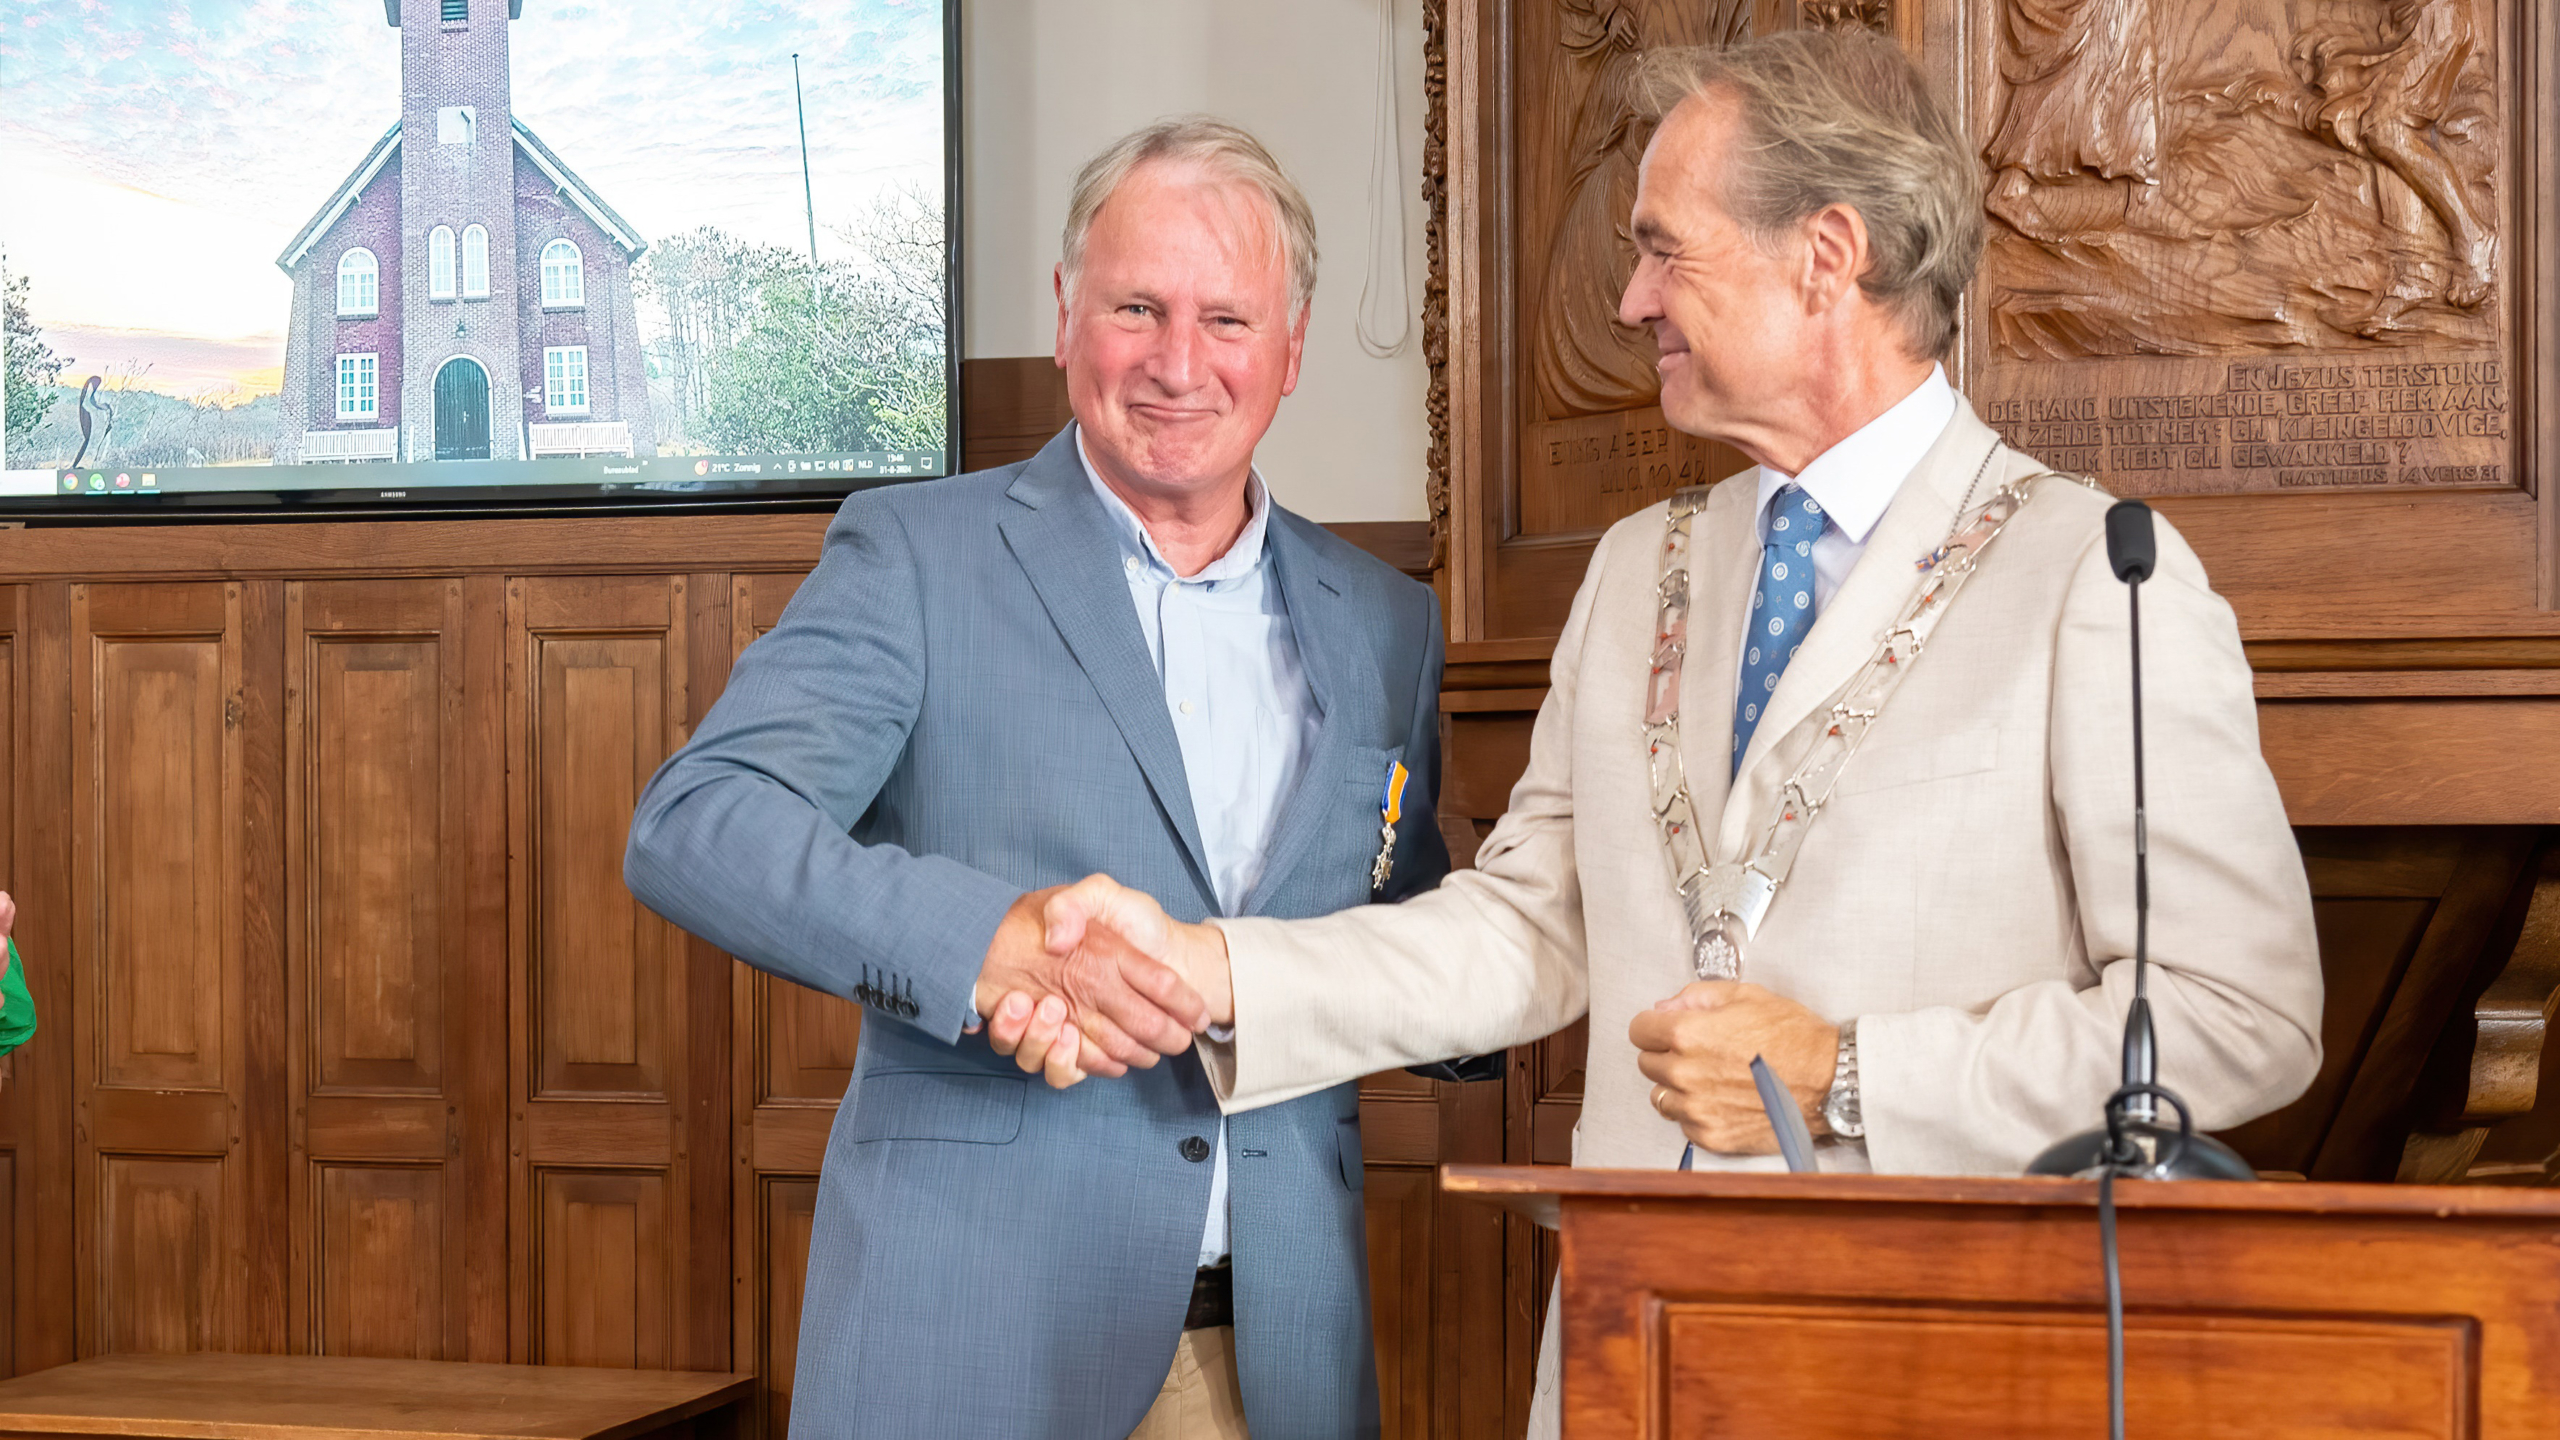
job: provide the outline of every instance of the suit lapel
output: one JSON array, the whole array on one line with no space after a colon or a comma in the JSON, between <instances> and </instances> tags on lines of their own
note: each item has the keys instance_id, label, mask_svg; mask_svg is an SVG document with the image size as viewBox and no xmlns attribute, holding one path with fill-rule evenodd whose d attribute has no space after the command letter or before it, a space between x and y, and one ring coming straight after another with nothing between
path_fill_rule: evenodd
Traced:
<instances>
[{"instance_id":1,"label":"suit lapel","mask_svg":"<svg viewBox=\"0 0 2560 1440\"><path fill-rule=\"evenodd\" d=\"M1731 744L1739 645L1757 575L1760 549L1755 527L1756 471L1747 471L1715 486L1694 526L1690 562L1691 611L1681 680L1682 758L1692 802L1701 818L1720 815L1734 771Z\"/></svg>"},{"instance_id":2,"label":"suit lapel","mask_svg":"<svg viewBox=\"0 0 2560 1440\"><path fill-rule=\"evenodd\" d=\"M1296 867L1339 800L1347 779L1348 749L1337 703L1346 694L1341 648L1362 643L1370 628L1343 597L1341 578L1299 531L1297 518L1275 504L1266 532L1266 557L1287 609L1296 646L1319 721L1305 770L1283 804L1259 879L1237 913L1258 914Z\"/></svg>"},{"instance_id":3,"label":"suit lapel","mask_svg":"<svg viewBox=\"0 0 2560 1440\"><path fill-rule=\"evenodd\" d=\"M1715 854L1738 855L1762 809L1747 799L1780 782L1770 756L1783 746L1790 755L1801 749L1786 744L1792 733L1860 669L1917 588L1922 577L1915 563L1945 540L1965 490L1996 440L1959 397L1957 414L1897 492L1845 582L1820 613L1772 695L1725 803Z\"/></svg>"},{"instance_id":4,"label":"suit lapel","mask_svg":"<svg viewBox=\"0 0 2560 1440\"><path fill-rule=\"evenodd\" d=\"M1081 466L1071 426L1032 459L1007 493L1024 508L1000 521L1000 528L1066 645L1097 691L1180 839L1213 910L1215 894L1176 736L1166 706L1162 680L1150 658L1120 564L1120 546Z\"/></svg>"}]
</instances>

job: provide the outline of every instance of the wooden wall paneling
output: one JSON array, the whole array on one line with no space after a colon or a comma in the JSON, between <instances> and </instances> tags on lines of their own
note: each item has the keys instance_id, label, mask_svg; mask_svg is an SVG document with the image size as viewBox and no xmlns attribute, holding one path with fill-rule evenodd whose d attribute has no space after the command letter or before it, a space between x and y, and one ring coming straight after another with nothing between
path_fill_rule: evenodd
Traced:
<instances>
[{"instance_id":1,"label":"wooden wall paneling","mask_svg":"<svg viewBox=\"0 0 2560 1440\"><path fill-rule=\"evenodd\" d=\"M760 1214L753 1230L757 1249L752 1268L751 1298L756 1302L752 1322L758 1343L743 1348L754 1357L759 1380L758 1433L778 1438L787 1434L798 1356L797 1339L819 1185L816 1177L774 1174L761 1177L757 1184Z\"/></svg>"},{"instance_id":2,"label":"wooden wall paneling","mask_svg":"<svg viewBox=\"0 0 2560 1440\"><path fill-rule=\"evenodd\" d=\"M267 1354L289 1350L290 1205L292 1105L288 1079L287 993L283 735L285 646L282 581L262 580L239 583L242 667L237 710L241 741L240 828L241 1034L240 1159L246 1196L243 1348Z\"/></svg>"},{"instance_id":3,"label":"wooden wall paneling","mask_svg":"<svg viewBox=\"0 0 2560 1440\"><path fill-rule=\"evenodd\" d=\"M72 587L75 906L73 1036L78 1078L79 1319L83 1348L93 1351L242 1348L249 1339L251 1192L243 1150L246 1061L243 1007L243 586L233 583Z\"/></svg>"},{"instance_id":4,"label":"wooden wall paneling","mask_svg":"<svg viewBox=\"0 0 2560 1440\"><path fill-rule=\"evenodd\" d=\"M1073 419L1064 374L1050 355L966 359L962 362L963 428L962 462L972 471L997 467L1031 457Z\"/></svg>"},{"instance_id":5,"label":"wooden wall paneling","mask_svg":"<svg viewBox=\"0 0 2560 1440\"><path fill-rule=\"evenodd\" d=\"M541 577L507 581L510 1064L512 1231L509 1244L516 1361L663 1368L694 1352L699 1316L688 1292L695 1274L685 1213L691 1193L691 997L682 936L628 896L619 875L630 814L647 777L680 740L687 711L688 583L684 577ZM726 1285L716 1303L726 1330Z\"/></svg>"},{"instance_id":6,"label":"wooden wall paneling","mask_svg":"<svg viewBox=\"0 0 2560 1440\"><path fill-rule=\"evenodd\" d=\"M1503 1440L1514 1434L1506 1407L1512 1372L1505 1349L1507 1327L1505 1267L1510 1233L1509 1216L1435 1192L1431 1328L1432 1436ZM1504 1154L1505 1087L1496 1081L1458 1084L1437 1083L1438 1155L1445 1164L1490 1161Z\"/></svg>"},{"instance_id":7,"label":"wooden wall paneling","mask_svg":"<svg viewBox=\"0 0 2560 1440\"><path fill-rule=\"evenodd\" d=\"M1434 1308L1430 1304L1439 1203L1439 1170L1431 1161L1436 1145L1428 1127L1436 1121L1430 1081L1402 1074L1370 1077L1359 1086L1359 1141L1362 1145L1362 1200L1370 1225L1370 1330L1377 1346L1377 1397L1382 1415L1382 1438L1408 1440L1434 1435Z\"/></svg>"},{"instance_id":8,"label":"wooden wall paneling","mask_svg":"<svg viewBox=\"0 0 2560 1440\"><path fill-rule=\"evenodd\" d=\"M522 1353L516 1337L512 1256L524 1214L515 1208L513 1078L514 993L511 978L516 935L511 920L514 829L508 784L510 627L504 580L499 575L463 576L458 661L463 672L458 795L473 838L461 853L463 930L448 952L458 957L459 993L447 992L448 1048L464 1072L465 1113L458 1133L461 1206L466 1227L460 1281L468 1361L505 1362Z\"/></svg>"},{"instance_id":9,"label":"wooden wall paneling","mask_svg":"<svg viewBox=\"0 0 2560 1440\"><path fill-rule=\"evenodd\" d=\"M504 1209L469 1205L469 1172L490 1166L486 1147L465 1140L503 1125L503 1070L471 1065L466 858L475 846L503 847L503 829L469 805L467 743L471 709L495 707L494 690L467 693L462 579L292 582L286 593L286 847L289 1070L293 1100L291 1349L313 1353L460 1360L471 1352L466 1257L474 1247L503 1255Z\"/></svg>"},{"instance_id":10,"label":"wooden wall paneling","mask_svg":"<svg viewBox=\"0 0 2560 1440\"><path fill-rule=\"evenodd\" d=\"M735 1149L732 990L733 959L698 937L675 931L681 947L681 983L684 994L687 1086L678 1114L678 1152L695 1158L686 1167L682 1217L690 1266L681 1300L689 1313L685 1343L675 1363L682 1368L726 1371L734 1368L732 1325L742 1300L732 1250L734 1196L730 1169L721 1159ZM685 655L689 668L676 745L687 739L722 692L733 661L731 576L696 572L684 584Z\"/></svg>"},{"instance_id":11,"label":"wooden wall paneling","mask_svg":"<svg viewBox=\"0 0 2560 1440\"><path fill-rule=\"evenodd\" d=\"M9 887L20 908L15 934L41 1024L40 1038L8 1059L8 1080L19 1138L14 1169L13 1353L5 1358L19 1374L77 1359L84 1333L80 1323L79 1238L84 1230L77 1202L74 1113L77 1018L72 826L64 822L73 812L70 585L57 582L7 587L12 630L13 749L0 755L9 793Z\"/></svg>"}]
</instances>

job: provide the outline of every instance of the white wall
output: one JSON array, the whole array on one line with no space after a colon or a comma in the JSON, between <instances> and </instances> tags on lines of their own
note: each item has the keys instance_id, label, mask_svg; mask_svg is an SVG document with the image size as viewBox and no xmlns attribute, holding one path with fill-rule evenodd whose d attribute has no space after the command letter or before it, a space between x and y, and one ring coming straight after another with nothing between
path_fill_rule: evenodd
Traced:
<instances>
[{"instance_id":1,"label":"white wall","mask_svg":"<svg viewBox=\"0 0 2560 1440\"><path fill-rule=\"evenodd\" d=\"M1383 0L1393 5L1404 183L1406 292L1414 318L1402 352L1374 359L1357 343L1354 314L1367 267L1380 0L964 0L965 354L976 358L1051 354L1056 312L1050 281L1072 177L1086 159L1122 134L1160 116L1206 111L1257 133L1309 196L1317 218L1321 264L1300 388L1284 403L1256 461L1281 502L1319 522L1426 519L1423 476L1428 440L1419 326L1425 213L1419 194L1422 129L1420 0Z\"/></svg>"}]
</instances>

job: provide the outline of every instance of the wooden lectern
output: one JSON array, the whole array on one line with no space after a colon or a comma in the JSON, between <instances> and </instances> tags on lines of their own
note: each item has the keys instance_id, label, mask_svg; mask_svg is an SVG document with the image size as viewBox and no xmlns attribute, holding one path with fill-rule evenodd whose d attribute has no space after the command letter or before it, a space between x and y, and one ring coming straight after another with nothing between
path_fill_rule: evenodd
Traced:
<instances>
[{"instance_id":1,"label":"wooden lectern","mask_svg":"<svg viewBox=\"0 0 2560 1440\"><path fill-rule=\"evenodd\" d=\"M1449 1165L1444 1190L1491 1199L1562 1233L1561 1292L1566 1440L1953 1437L2102 1437L2105 1433L2105 1332L2095 1183L2062 1180L1680 1173ZM2128 1434L2160 1440L2285 1440L2346 1435L2511 1440L2560 1436L2560 1193L2506 1189L2287 1183L2125 1183L2116 1187L2127 1326Z\"/></svg>"}]
</instances>

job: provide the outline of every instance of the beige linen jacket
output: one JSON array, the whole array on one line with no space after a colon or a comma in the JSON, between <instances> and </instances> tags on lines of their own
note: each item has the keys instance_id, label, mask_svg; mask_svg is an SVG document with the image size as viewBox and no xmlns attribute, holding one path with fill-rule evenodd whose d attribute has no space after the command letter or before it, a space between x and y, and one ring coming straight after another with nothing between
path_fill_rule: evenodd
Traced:
<instances>
[{"instance_id":1,"label":"beige linen jacket","mask_svg":"<svg viewBox=\"0 0 2560 1440\"><path fill-rule=\"evenodd\" d=\"M2110 498L2074 480L2047 477L1994 545L1843 776L1745 955L1742 975L1857 1031L1866 1143L1824 1145L1824 1167L1903 1173L2018 1173L2044 1145L2094 1125L2120 1074L2120 1035L2134 980L2127 596L2106 562L2102 518ZM1687 935L1651 814L1642 722L1665 507L1657 504L1613 526L1596 551L1559 641L1527 768L1477 864L1416 899L1303 921L1223 920L1233 958L1234 1037L1201 1050L1226 1108L1248 1110L1381 1069L1522 1044L1590 1014L1587 1089L1573 1154L1583 1167L1672 1167L1685 1141L1652 1107L1626 1031L1632 1017L1690 980ZM2163 1081L2192 1105L2200 1128L2227 1128L2302 1092L2318 1068L2322 988L2305 873L2257 738L2252 683L2234 620L2184 540L2162 522L2157 573L2142 592L2152 891L2151 988ZM1868 658L1921 579L1916 562L1947 538L1962 504L2041 470L1963 407L1899 492L1773 694L1736 779L1728 783L1738 646L1760 559L1751 473L1713 488L1692 539L1692 610L1681 703L1685 769L1716 860L1739 858L1834 695ZM1763 1162L1701 1153L1701 1166L1775 1165Z\"/></svg>"}]
</instances>

